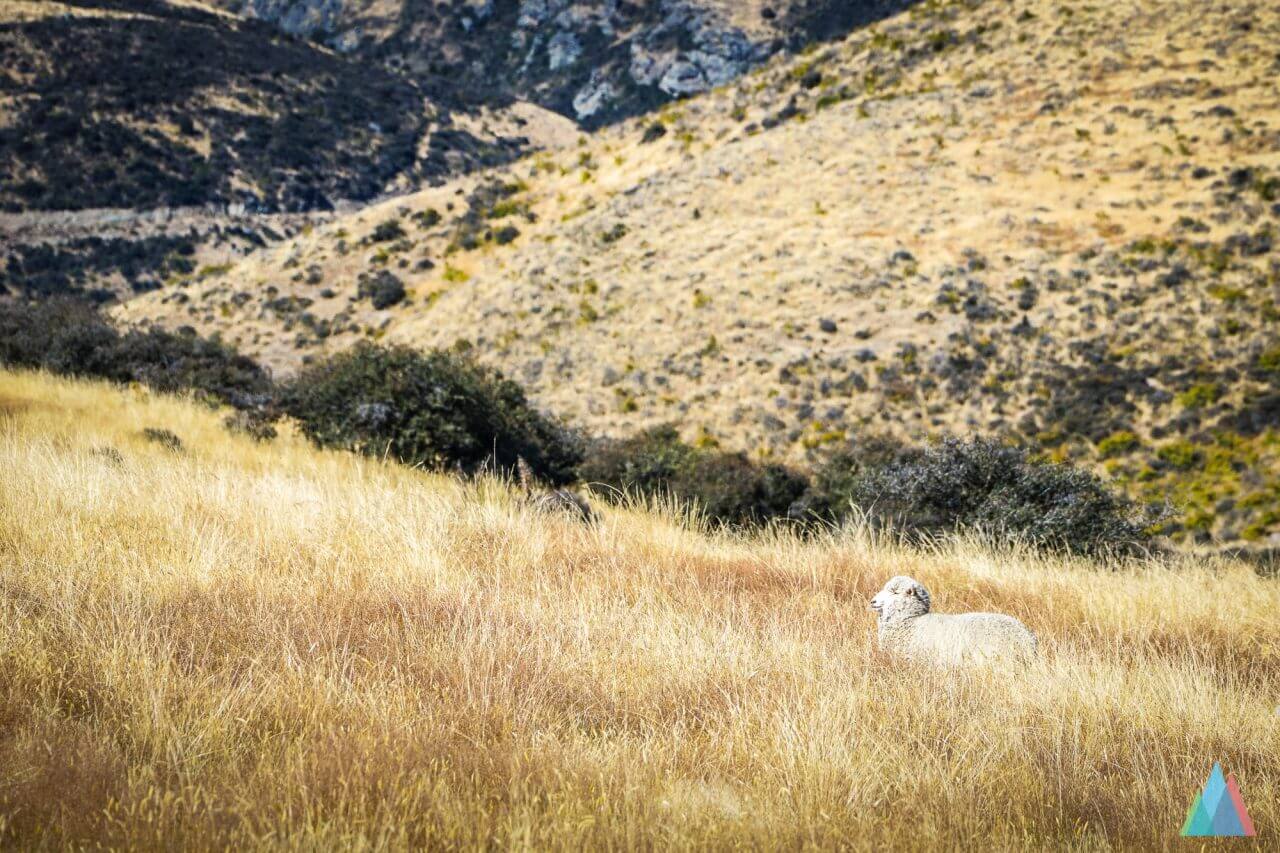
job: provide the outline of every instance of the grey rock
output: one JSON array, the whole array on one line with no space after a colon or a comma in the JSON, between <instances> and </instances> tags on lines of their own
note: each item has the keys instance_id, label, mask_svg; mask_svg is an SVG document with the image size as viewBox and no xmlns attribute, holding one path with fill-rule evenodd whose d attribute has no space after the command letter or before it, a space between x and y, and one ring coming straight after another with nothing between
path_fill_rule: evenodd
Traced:
<instances>
[{"instance_id":1,"label":"grey rock","mask_svg":"<svg viewBox=\"0 0 1280 853\"><path fill-rule=\"evenodd\" d=\"M554 71L571 65L578 60L582 53L582 46L578 39L573 33L566 31L560 31L553 36L547 46L549 68Z\"/></svg>"},{"instance_id":2,"label":"grey rock","mask_svg":"<svg viewBox=\"0 0 1280 853\"><path fill-rule=\"evenodd\" d=\"M616 92L612 84L597 70L593 73L589 82L575 95L572 104L574 110L579 119L585 119L595 114L612 102L616 96Z\"/></svg>"},{"instance_id":3,"label":"grey rock","mask_svg":"<svg viewBox=\"0 0 1280 853\"><path fill-rule=\"evenodd\" d=\"M671 64L667 71L659 82L658 87L667 94L673 96L682 96L695 94L711 88L701 67L688 59L679 59Z\"/></svg>"}]
</instances>

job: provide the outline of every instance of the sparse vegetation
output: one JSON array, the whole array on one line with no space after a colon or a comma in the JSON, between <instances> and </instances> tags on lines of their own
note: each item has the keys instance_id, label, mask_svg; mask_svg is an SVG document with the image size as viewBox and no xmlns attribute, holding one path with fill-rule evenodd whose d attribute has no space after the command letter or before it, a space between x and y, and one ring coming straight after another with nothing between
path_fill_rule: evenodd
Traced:
<instances>
[{"instance_id":1,"label":"sparse vegetation","mask_svg":"<svg viewBox=\"0 0 1280 853\"><path fill-rule=\"evenodd\" d=\"M216 16L209 11L142 0L106 0L98 5L124 13L110 16L42 16L5 24L0 49L18 100L0 135L0 205L5 211L173 206L246 202L255 210L329 209L335 199L370 199L393 175L415 171L415 143L425 123L419 89L376 65L344 61L301 40L285 38L254 22ZM238 106L230 109L206 93L223 93ZM178 134L157 133L153 127L176 125ZM422 166L420 171L444 171L441 162ZM256 188L247 193L234 187L238 181Z\"/></svg>"},{"instance_id":2,"label":"sparse vegetation","mask_svg":"<svg viewBox=\"0 0 1280 853\"><path fill-rule=\"evenodd\" d=\"M270 379L258 364L221 343L192 334L174 334L158 329L121 331L89 305L68 299L54 299L36 303L0 299L0 364L44 369L56 374L100 378L120 383L139 382L161 392L193 390L238 407L250 408L260 406L270 391Z\"/></svg>"},{"instance_id":3,"label":"sparse vegetation","mask_svg":"<svg viewBox=\"0 0 1280 853\"><path fill-rule=\"evenodd\" d=\"M1154 63L1177 32L1180 47L1217 55L1266 56L1269 15L1243 28L1229 9L1166 2L1158 15L1131 16L1126 5L1001 8L991 3L932 3L907 7L848 37L775 59L738 82L615 128L581 128L536 157L368 208L252 256L216 279L176 275L168 287L113 309L123 318L157 318L167 327L217 331L286 371L361 337L443 346L460 337L583 428L626 437L629 424L674 420L688 433L705 422L725 448L808 470L845 441L883 430L913 444L950 435L1000 435L1036 446L1047 460L1087 467L1138 500L1196 508L1196 532L1174 523L1160 529L1180 543L1239 546L1244 529L1268 546L1280 531L1267 506L1240 506L1224 467L1245 490L1280 477L1280 459L1256 444L1280 416L1275 257L1280 210L1270 198L1278 171L1264 154L1280 121L1263 68L1247 75L1216 59L1176 75ZM403 282L405 299L380 313L354 296L382 271ZM422 141L427 148L470 147L465 123L438 114ZM587 84L576 69L572 92L600 94L599 122L637 94ZM1200 448L1202 462L1182 469L1159 457L1158 448L1180 440ZM835 9L824 0L801 11L790 2L774 6L771 26L794 32L795 16ZM395 219L411 235L371 245L370 230ZM1127 60L1116 64L1098 38L1125 31ZM467 36L486 39L511 24L503 11ZM597 374L626 360L626 380L597 384ZM999 227L979 227L968 212L997 209ZM535 26L528 69L547 68ZM689 48L665 45L635 56L673 58ZM563 70L545 81L539 97L564 83ZM199 264L225 259L199 247ZM1242 435L1244 444L1219 445L1223 434ZM318 267L324 293L306 283ZM393 67L394 44L378 60Z\"/></svg>"}]
</instances>

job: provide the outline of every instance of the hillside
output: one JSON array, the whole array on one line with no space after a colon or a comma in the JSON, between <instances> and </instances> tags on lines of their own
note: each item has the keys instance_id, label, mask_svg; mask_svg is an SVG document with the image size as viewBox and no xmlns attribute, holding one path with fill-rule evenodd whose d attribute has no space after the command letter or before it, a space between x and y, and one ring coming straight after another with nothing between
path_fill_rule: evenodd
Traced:
<instances>
[{"instance_id":1,"label":"hillside","mask_svg":"<svg viewBox=\"0 0 1280 853\"><path fill-rule=\"evenodd\" d=\"M778 532L739 537L683 530L668 514L606 508L598 528L530 512L498 482L469 483L310 448L289 434L263 445L224 431L220 413L180 400L21 373L0 376L0 845L9 848L491 847L553 849L868 846L1098 849L1170 847L1214 760L1237 776L1260 840L1280 822L1280 651L1278 582L1226 561L1100 566L988 551L964 542L922 553L875 541L856 529L805 542ZM897 572L921 578L942 610L992 609L1015 614L1040 635L1043 662L1024 673L928 673L877 653L867 598ZM147 440L146 428L169 430L180 444Z\"/></svg>"},{"instance_id":2,"label":"hillside","mask_svg":"<svg viewBox=\"0 0 1280 853\"><path fill-rule=\"evenodd\" d=\"M413 82L390 70L282 34L262 22L241 21L197 3L156 0L0 0L0 295L69 295L100 300L128 297L227 263L325 218L325 212L509 160L523 151L552 146L574 131L567 120L525 103L479 105L460 98L456 86L423 74Z\"/></svg>"},{"instance_id":3,"label":"hillside","mask_svg":"<svg viewBox=\"0 0 1280 853\"><path fill-rule=\"evenodd\" d=\"M240 203L260 209L291 211L326 209L341 200L367 200L402 179L429 179L508 158L519 146L511 140L483 140L453 125L451 111L456 102L441 85L428 90L379 68L343 58L254 22L241 21L197 5L148 0L68 0L64 2L3 1L0 11L0 211L154 208Z\"/></svg>"},{"instance_id":4,"label":"hillside","mask_svg":"<svg viewBox=\"0 0 1280 853\"><path fill-rule=\"evenodd\" d=\"M1239 8L1163 0L1064 6L1038 2L925 4L793 61L780 59L734 85L584 139L578 149L540 156L361 211L251 257L218 279L131 303L123 316L214 330L286 372L313 353L367 338L469 348L529 385L543 405L615 435L672 419L690 436L774 458L806 459L854 437L882 431L917 438L953 432L997 432L1106 469L1142 498L1176 504L1178 537L1275 543L1280 537L1280 373L1280 259L1274 249L1280 214L1280 98L1274 85L1280 17L1266 6ZM376 310L367 296L391 276L405 284L408 300Z\"/></svg>"},{"instance_id":5,"label":"hillside","mask_svg":"<svg viewBox=\"0 0 1280 853\"><path fill-rule=\"evenodd\" d=\"M781 50L835 37L908 5L904 0L650 0L643 2L539 0L213 0L228 11L270 22L283 30L331 46L335 51L415 77L438 75L450 80L460 91L486 101L502 96L530 100L593 128L648 110L661 103L726 84Z\"/></svg>"}]
</instances>

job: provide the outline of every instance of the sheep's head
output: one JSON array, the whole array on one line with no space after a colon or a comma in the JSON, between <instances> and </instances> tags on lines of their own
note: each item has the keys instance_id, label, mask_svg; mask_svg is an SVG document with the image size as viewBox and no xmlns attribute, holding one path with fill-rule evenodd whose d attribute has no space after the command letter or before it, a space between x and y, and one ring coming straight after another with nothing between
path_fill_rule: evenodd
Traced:
<instances>
[{"instance_id":1,"label":"sheep's head","mask_svg":"<svg viewBox=\"0 0 1280 853\"><path fill-rule=\"evenodd\" d=\"M926 588L916 580L905 576L895 576L888 581L882 590L872 598L870 608L878 612L881 620L886 621L923 615L930 611L930 597Z\"/></svg>"}]
</instances>

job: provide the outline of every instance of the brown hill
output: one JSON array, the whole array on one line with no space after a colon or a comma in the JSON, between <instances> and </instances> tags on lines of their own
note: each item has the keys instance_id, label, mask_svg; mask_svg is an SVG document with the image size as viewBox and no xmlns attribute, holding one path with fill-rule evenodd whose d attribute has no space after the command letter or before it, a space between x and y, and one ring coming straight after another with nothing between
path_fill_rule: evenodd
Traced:
<instances>
[{"instance_id":1,"label":"brown hill","mask_svg":"<svg viewBox=\"0 0 1280 853\"><path fill-rule=\"evenodd\" d=\"M528 384L542 402L599 430L617 432L671 419L700 439L797 460L864 433L998 432L1041 445L1047 454L1097 462L1150 500L1171 498L1181 510L1181 533L1257 540L1280 535L1280 349L1280 260L1273 249L1280 218L1280 105L1274 85L1280 17L1272 7L1148 0L1069 7L1036 1L925 4L795 60L776 61L731 86L586 139L580 147L378 205L314 230L183 292L135 301L124 315L216 330L284 370L315 353L367 337L469 348ZM408 288L407 300L377 309L368 298L394 277Z\"/></svg>"}]
</instances>

